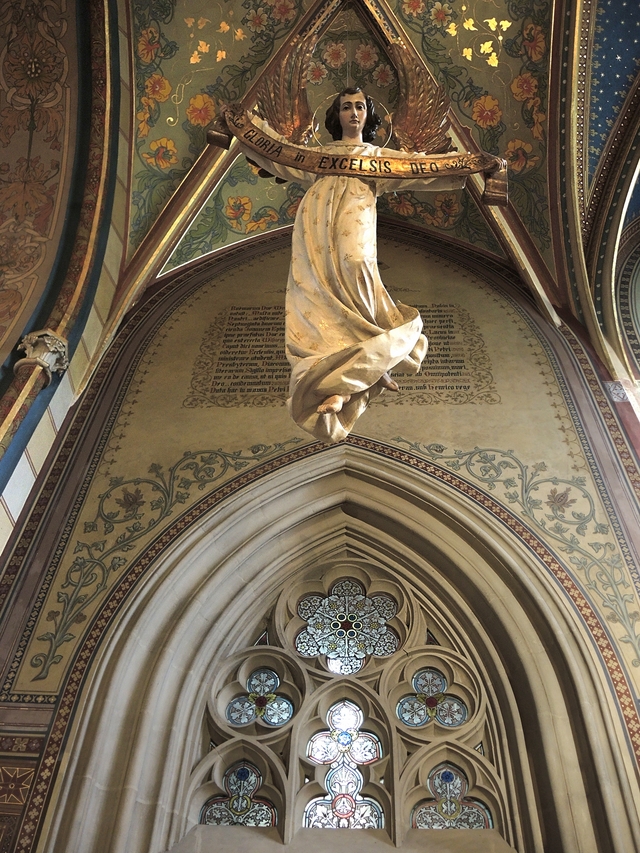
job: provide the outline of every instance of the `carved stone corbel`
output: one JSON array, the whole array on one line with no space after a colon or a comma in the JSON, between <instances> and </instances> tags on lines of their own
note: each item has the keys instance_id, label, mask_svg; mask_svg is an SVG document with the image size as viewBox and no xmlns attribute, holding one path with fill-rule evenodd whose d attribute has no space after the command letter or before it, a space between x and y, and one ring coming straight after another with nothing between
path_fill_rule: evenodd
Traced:
<instances>
[{"instance_id":1,"label":"carved stone corbel","mask_svg":"<svg viewBox=\"0 0 640 853\"><path fill-rule=\"evenodd\" d=\"M48 386L52 377L52 372L63 373L69 367L67 341L47 328L29 333L23 337L17 348L26 352L26 357L19 360L14 366L14 375L24 366L38 365L43 368L46 374Z\"/></svg>"}]
</instances>

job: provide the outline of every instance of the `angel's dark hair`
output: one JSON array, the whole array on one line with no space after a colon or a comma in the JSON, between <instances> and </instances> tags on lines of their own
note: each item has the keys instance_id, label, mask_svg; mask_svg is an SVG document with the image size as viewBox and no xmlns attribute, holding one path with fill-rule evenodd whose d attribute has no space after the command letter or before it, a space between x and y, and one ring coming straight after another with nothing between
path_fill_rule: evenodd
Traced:
<instances>
[{"instance_id":1,"label":"angel's dark hair","mask_svg":"<svg viewBox=\"0 0 640 853\"><path fill-rule=\"evenodd\" d=\"M364 95L367 109L367 116L362 135L364 142L373 142L376 136L376 132L382 123L382 119L375 111L374 103L371 97L365 93L360 88L354 87L349 87L340 92L326 112L325 126L334 140L342 140L342 127L340 123L340 104L342 96L353 95L360 93Z\"/></svg>"}]
</instances>

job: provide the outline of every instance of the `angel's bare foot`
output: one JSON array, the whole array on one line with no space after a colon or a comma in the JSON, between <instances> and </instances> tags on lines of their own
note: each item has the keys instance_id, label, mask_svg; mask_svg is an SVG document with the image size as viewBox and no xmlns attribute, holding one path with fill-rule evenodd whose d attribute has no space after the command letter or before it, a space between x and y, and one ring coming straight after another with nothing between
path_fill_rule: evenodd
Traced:
<instances>
[{"instance_id":1,"label":"angel's bare foot","mask_svg":"<svg viewBox=\"0 0 640 853\"><path fill-rule=\"evenodd\" d=\"M337 395L337 394L326 398L322 404L317 407L317 413L322 414L338 414L342 409L344 404L350 401L350 395Z\"/></svg>"},{"instance_id":2,"label":"angel's bare foot","mask_svg":"<svg viewBox=\"0 0 640 853\"><path fill-rule=\"evenodd\" d=\"M383 388L396 392L400 390L398 384L393 380L389 374L385 372L382 376L378 382Z\"/></svg>"}]
</instances>

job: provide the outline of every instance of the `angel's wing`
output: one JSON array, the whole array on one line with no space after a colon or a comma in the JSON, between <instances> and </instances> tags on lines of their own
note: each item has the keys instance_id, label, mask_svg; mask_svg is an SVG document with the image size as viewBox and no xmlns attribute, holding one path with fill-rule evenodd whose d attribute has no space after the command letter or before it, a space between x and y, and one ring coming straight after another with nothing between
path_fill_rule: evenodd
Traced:
<instances>
[{"instance_id":1,"label":"angel's wing","mask_svg":"<svg viewBox=\"0 0 640 853\"><path fill-rule=\"evenodd\" d=\"M263 76L256 93L257 107L260 115L275 131L295 144L306 144L312 133L312 114L309 107L306 90L308 68L313 48L313 44L310 39L303 39L298 36L292 42L290 48L279 62Z\"/></svg>"},{"instance_id":2,"label":"angel's wing","mask_svg":"<svg viewBox=\"0 0 640 853\"><path fill-rule=\"evenodd\" d=\"M423 67L411 61L406 50L401 44L391 43L388 48L398 75L400 95L398 105L392 116L393 126L392 138L401 150L412 152L425 152L430 154L445 153L451 150L453 146L448 135L450 125L447 115L450 102L445 90L435 82Z\"/></svg>"}]
</instances>

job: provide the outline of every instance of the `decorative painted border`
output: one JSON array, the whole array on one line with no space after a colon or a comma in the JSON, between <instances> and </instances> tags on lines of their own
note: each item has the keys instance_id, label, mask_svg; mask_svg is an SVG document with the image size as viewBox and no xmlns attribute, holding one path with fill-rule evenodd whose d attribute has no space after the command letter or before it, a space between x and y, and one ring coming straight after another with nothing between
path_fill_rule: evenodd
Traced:
<instances>
[{"instance_id":1,"label":"decorative painted border","mask_svg":"<svg viewBox=\"0 0 640 853\"><path fill-rule=\"evenodd\" d=\"M640 242L633 249L625 261L624 266L618 280L617 297L620 319L627 343L635 361L636 367L640 368L640 341L638 337L638 330L634 322L631 300L632 294L632 283L640 258Z\"/></svg>"},{"instance_id":2,"label":"decorative painted border","mask_svg":"<svg viewBox=\"0 0 640 853\"><path fill-rule=\"evenodd\" d=\"M204 498L184 514L149 545L111 591L93 620L90 630L76 653L73 664L67 675L29 800L16 847L25 852L32 849L38 838L44 815L60 765L61 754L77 707L76 702L93 658L105 630L135 588L138 581L152 566L155 560L177 537L223 501L276 470L331 449L318 442L287 453L235 478ZM609 675L636 762L640 767L640 716L629 684L605 627L570 575L548 547L516 516L490 496L452 472L415 455L370 439L350 435L347 444L406 466L446 485L475 502L519 538L553 576L571 600L594 641Z\"/></svg>"},{"instance_id":3,"label":"decorative painted border","mask_svg":"<svg viewBox=\"0 0 640 853\"><path fill-rule=\"evenodd\" d=\"M583 234L585 247L589 244L592 232L598 232L597 220L602 218L601 207L608 208L614 196L614 190L619 182L616 175L620 167L621 157L632 142L636 135L638 127L638 115L640 108L640 76L637 76L629 91L603 149L596 172L591 183L591 191L585 217Z\"/></svg>"}]
</instances>

